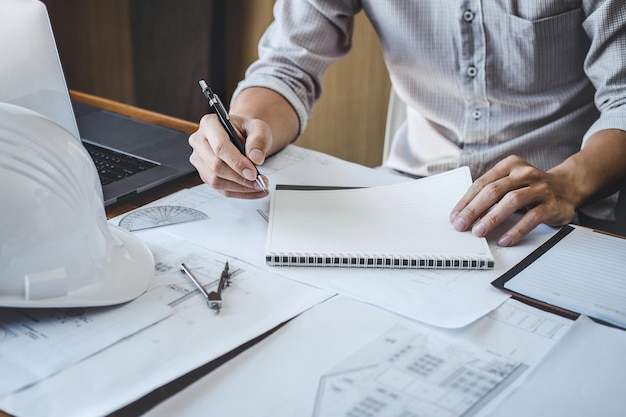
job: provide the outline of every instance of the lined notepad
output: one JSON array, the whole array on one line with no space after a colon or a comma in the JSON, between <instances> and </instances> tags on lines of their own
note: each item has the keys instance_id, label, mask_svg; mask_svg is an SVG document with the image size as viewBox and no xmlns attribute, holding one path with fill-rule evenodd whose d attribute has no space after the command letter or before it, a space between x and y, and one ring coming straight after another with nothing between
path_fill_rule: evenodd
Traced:
<instances>
[{"instance_id":1,"label":"lined notepad","mask_svg":"<svg viewBox=\"0 0 626 417\"><path fill-rule=\"evenodd\" d=\"M471 174L466 166L448 172L408 182L379 187L347 189L304 189L297 187L277 186L271 200L266 248L266 263L275 266L313 266L401 268L489 269L493 267L494 261L486 239L473 236L470 232L457 232L449 222L449 213L471 184Z\"/></svg>"},{"instance_id":2,"label":"lined notepad","mask_svg":"<svg viewBox=\"0 0 626 417\"><path fill-rule=\"evenodd\" d=\"M567 316L569 312L586 315L626 329L626 238L614 236L583 227L567 225L563 227L559 232L523 260L492 283L496 287L512 293L531 303L555 309Z\"/></svg>"}]
</instances>

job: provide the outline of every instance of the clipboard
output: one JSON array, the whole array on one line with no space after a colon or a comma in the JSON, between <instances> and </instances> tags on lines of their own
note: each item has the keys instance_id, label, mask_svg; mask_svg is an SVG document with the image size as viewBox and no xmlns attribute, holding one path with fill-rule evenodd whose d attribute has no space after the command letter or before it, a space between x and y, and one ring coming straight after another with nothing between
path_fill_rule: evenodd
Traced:
<instances>
[{"instance_id":1,"label":"clipboard","mask_svg":"<svg viewBox=\"0 0 626 417\"><path fill-rule=\"evenodd\" d=\"M574 320L579 317L580 314L570 310L564 309L509 289L505 287L506 283L511 279L517 275L553 247L567 235L573 231L573 227L569 226L565 226L558 232L532 252L525 258L498 278L492 282L493 286L509 294L516 299L546 311Z\"/></svg>"},{"instance_id":2,"label":"clipboard","mask_svg":"<svg viewBox=\"0 0 626 417\"><path fill-rule=\"evenodd\" d=\"M570 243L575 242L579 233L584 239L584 248L588 250L583 258L585 265L593 267L594 263L600 264L603 256L610 256L614 261L614 265L609 265L613 278L625 272L622 264L626 264L626 241L623 237L579 226L566 225L554 235L512 268L492 282L493 286L509 294L516 299L538 308L573 320L584 314L598 322L615 327L626 329L626 319L616 321L612 318L607 319L603 314L594 314L582 301L579 306L573 305L568 301L559 302L559 297L555 295L557 302L546 300L552 298L549 293L537 297L525 291L516 290L512 283L516 282L517 287L525 280L542 280L550 279L544 276L538 277L537 271L544 272L541 267L551 271L567 261L572 261L574 270L582 257L574 251L570 251L568 246L558 246L570 235ZM570 280L571 287L560 282L562 292L566 293L579 283L579 276L573 276ZM622 314L626 314L626 297L620 306ZM598 280L595 286L608 285L612 283ZM569 278L563 273L550 276L561 276L566 283ZM620 291L626 288L626 278L624 278ZM595 280L598 276L589 276L589 280ZM598 245L588 244L597 241ZM593 293L588 296L593 299ZM521 286L529 286L527 283Z\"/></svg>"}]
</instances>

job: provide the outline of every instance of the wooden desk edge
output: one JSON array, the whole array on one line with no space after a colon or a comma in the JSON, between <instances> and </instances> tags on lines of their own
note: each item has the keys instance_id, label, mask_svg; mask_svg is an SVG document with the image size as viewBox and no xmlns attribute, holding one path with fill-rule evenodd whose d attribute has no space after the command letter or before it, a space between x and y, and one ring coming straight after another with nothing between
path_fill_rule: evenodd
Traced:
<instances>
[{"instance_id":1,"label":"wooden desk edge","mask_svg":"<svg viewBox=\"0 0 626 417\"><path fill-rule=\"evenodd\" d=\"M162 114L115 101L70 89L70 95L71 99L81 103L86 104L106 110L125 115L139 120L188 133L192 133L198 129L198 123L193 122Z\"/></svg>"}]
</instances>

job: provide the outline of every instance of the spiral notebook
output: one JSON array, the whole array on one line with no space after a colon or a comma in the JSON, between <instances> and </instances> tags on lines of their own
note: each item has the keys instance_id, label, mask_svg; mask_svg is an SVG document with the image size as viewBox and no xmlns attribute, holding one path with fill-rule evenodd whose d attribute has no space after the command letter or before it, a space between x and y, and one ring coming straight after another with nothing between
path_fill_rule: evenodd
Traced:
<instances>
[{"instance_id":1,"label":"spiral notebook","mask_svg":"<svg viewBox=\"0 0 626 417\"><path fill-rule=\"evenodd\" d=\"M313 266L336 267L470 269L492 269L495 263L486 239L473 236L470 232L457 232L449 222L449 213L471 184L471 175L467 166L444 173L399 184L369 188L331 189L277 185L271 198L266 246L266 264L274 266Z\"/></svg>"}]
</instances>

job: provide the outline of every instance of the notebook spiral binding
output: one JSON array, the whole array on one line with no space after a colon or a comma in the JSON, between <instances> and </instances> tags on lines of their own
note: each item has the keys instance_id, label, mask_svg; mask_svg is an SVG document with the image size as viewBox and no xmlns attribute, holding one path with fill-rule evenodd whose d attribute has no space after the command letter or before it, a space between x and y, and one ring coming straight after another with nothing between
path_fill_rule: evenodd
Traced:
<instances>
[{"instance_id":1,"label":"notebook spiral binding","mask_svg":"<svg viewBox=\"0 0 626 417\"><path fill-rule=\"evenodd\" d=\"M370 268L413 269L490 269L494 267L494 262L480 257L449 258L441 256L434 256L428 257L422 256L408 257L386 256L373 256L355 255L329 256L321 254L271 254L266 256L266 264L272 266L329 267Z\"/></svg>"}]
</instances>

